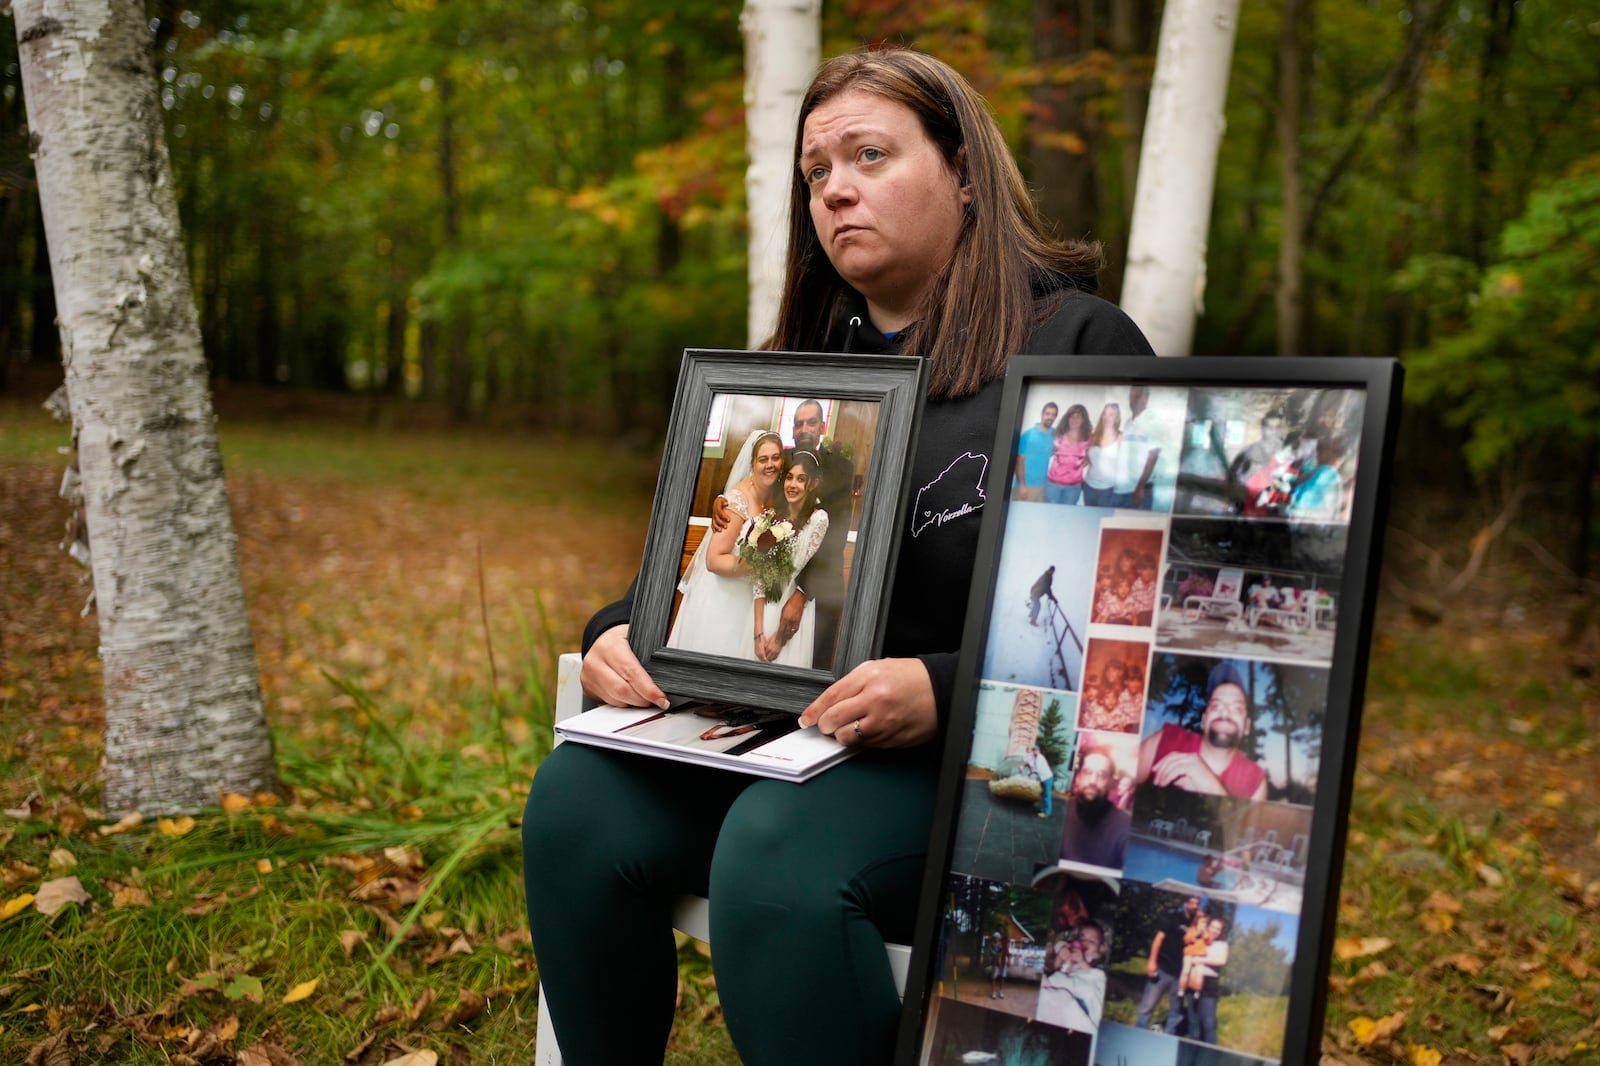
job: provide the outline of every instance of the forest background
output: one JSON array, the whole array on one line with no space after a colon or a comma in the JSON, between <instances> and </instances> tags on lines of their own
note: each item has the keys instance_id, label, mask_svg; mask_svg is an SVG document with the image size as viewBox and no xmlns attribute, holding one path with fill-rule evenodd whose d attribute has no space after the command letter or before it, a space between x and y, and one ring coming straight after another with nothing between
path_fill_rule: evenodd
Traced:
<instances>
[{"instance_id":1,"label":"forest background","mask_svg":"<svg viewBox=\"0 0 1600 1066\"><path fill-rule=\"evenodd\" d=\"M497 574L530 584L502 677L475 651L444 668L447 688L405 703L408 716L467 698L475 671L492 711L539 712L550 652L576 646L578 620L633 567L670 391L683 347L745 347L743 54L736 3L686 0L668 11L627 3L259 2L148 5L185 234L244 544L249 519L315 512L321 533L247 581L278 744L317 701L371 725L398 658L341 630L333 602L264 587L342 535L325 492L341 463L405 496L338 498L391 537L369 552L442 540L451 596L474 584L468 539L386 514L393 506L494 524L489 505L429 483L450 476L569 532L599 515L617 559ZM1591 570L1600 391L1600 17L1570 5L1504 0L1244 3L1233 64L1195 353L1399 356L1408 367L1407 398L1356 823L1343 921L1351 991L1333 1007L1340 1050L1411 1059L1435 1045L1483 1060L1592 1053L1600 957L1590 929L1600 898L1600 818L1574 776L1600 712L1592 681L1600 652ZM882 41L911 44L946 58L984 91L1058 231L1106 242L1105 296L1117 300L1160 4L1103 0L897 3L851 0L823 5L824 55ZM13 35L0 33L0 387L7 575L21 574L23 517L50 507L51 445L30 409L60 378L54 308ZM5 801L62 827L57 807L27 807L35 785L93 808L94 694L28 642L56 639L25 604L64 580L40 586L7 582L3 670ZM27 967L4 963L0 983L0 1043L82 1032ZM184 961L185 1004L200 1035L251 996L222 996L223 979L291 971L247 952L248 965ZM320 787L348 802L387 796L403 824L427 790L413 749L394 795L352 776ZM543 482L485 473L450 448L482 447L488 433ZM1415 1006L1416 982L1449 978L1483 1020L1451 1019L1438 994ZM562 480L537 457L566 449L606 474ZM71 674L93 660L92 618L64 637ZM254 512L251 493L288 492L271 478L323 494ZM292 1030L265 1010L244 1016L247 1035ZM374 860L387 879L421 873L409 857ZM1520 870L1544 896L1510 898L1505 878ZM294 617L331 631L291 648ZM424 833L418 864L457 854ZM1534 1013L1541 999L1572 1005L1560 1021ZM397 585L375 582L356 596L401 596ZM367 440L370 452L335 452L340 437ZM1398 942L1406 961L1383 971L1382 954ZM312 754L285 777L314 780Z\"/></svg>"}]
</instances>

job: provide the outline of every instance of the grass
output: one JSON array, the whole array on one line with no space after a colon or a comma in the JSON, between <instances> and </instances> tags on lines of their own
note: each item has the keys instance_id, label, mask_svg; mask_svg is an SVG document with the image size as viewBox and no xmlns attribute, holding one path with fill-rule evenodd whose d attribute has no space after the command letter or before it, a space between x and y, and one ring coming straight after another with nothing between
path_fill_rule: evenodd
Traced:
<instances>
[{"instance_id":1,"label":"grass","mask_svg":"<svg viewBox=\"0 0 1600 1066\"><path fill-rule=\"evenodd\" d=\"M0 909L56 877L77 876L90 898L47 917L30 907L0 922L0 1062L20 1062L47 1040L66 1040L89 1063L225 1062L251 1048L283 1051L299 1061L382 1063L412 1047L486 1063L530 1061L538 970L525 936L515 818L548 739L547 681L557 651L575 647L583 619L627 581L638 557L653 478L648 457L603 443L367 425L355 418L285 422L248 397L224 397L220 429L262 681L288 801L207 812L180 836L153 825L102 836L94 777L103 728L94 618L84 619L77 571L54 549L63 517L55 500L65 430L29 407L0 403L0 772L0 808L32 812L0 819ZM1600 691L1570 669L1560 606L1530 598L1541 584L1511 573L1482 595L1485 610L1427 628L1388 608L1380 613L1358 760L1324 1042L1328 1063L1600 1062L1600 808L1594 783ZM680 953L683 993L669 1063L733 1063L706 957L687 943ZM316 980L310 997L285 1003L290 991Z\"/></svg>"},{"instance_id":2,"label":"grass","mask_svg":"<svg viewBox=\"0 0 1600 1066\"><path fill-rule=\"evenodd\" d=\"M526 933L517 824L528 781L548 748L553 652L574 646L602 591L623 587L642 543L641 502L654 482L646 458L589 442L293 423L223 412L220 431L268 713L287 799L232 797L229 809L103 835L94 777L102 735L94 618L80 619L78 574L54 546L63 516L53 498L65 429L30 407L0 405L0 530L17 553L0 582L0 806L24 815L0 818L0 909L40 893L44 883L74 876L88 897L48 916L25 904L0 922L0 1062L20 1062L60 1039L86 1061L115 1063L230 1062L252 1051L263 1061L382 1063L413 1049L432 1049L442 1060L524 1064L532 1060L538 971ZM705 953L683 942L680 1016L669 1063L734 1063Z\"/></svg>"}]
</instances>

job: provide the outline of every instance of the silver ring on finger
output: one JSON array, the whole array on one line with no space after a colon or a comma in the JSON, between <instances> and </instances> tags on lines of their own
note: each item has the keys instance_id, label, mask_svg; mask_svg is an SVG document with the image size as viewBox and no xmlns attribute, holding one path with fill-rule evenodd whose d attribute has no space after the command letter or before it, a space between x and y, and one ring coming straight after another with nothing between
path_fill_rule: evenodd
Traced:
<instances>
[{"instance_id":1,"label":"silver ring on finger","mask_svg":"<svg viewBox=\"0 0 1600 1066\"><path fill-rule=\"evenodd\" d=\"M854 730L857 740L862 739L864 735L861 725L861 719L858 718L854 723Z\"/></svg>"}]
</instances>

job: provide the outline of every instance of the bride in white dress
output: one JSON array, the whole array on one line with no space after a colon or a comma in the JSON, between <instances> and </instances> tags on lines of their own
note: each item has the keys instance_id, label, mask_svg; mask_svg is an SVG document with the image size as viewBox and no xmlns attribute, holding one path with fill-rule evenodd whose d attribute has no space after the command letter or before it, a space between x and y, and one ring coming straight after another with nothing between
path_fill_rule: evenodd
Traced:
<instances>
[{"instance_id":1,"label":"bride in white dress","mask_svg":"<svg viewBox=\"0 0 1600 1066\"><path fill-rule=\"evenodd\" d=\"M736 517L722 532L707 532L677 588L683 595L665 645L701 653L753 660L759 658L748 623L751 607L751 581L737 553L738 542L750 520L771 506L773 491L784 465L782 438L772 431L752 432L738 455L723 494Z\"/></svg>"},{"instance_id":2,"label":"bride in white dress","mask_svg":"<svg viewBox=\"0 0 1600 1066\"><path fill-rule=\"evenodd\" d=\"M829 515L820 506L816 491L821 482L820 465L815 455L807 451L795 451L785 470L780 494L774 501L774 509L797 529L790 557L793 570L780 596L769 601L755 582L755 631L759 657L778 664L809 668L813 666L816 606L814 600L807 599L798 629L787 643L780 643L779 636L783 606L794 592L797 578L821 545L829 525Z\"/></svg>"}]
</instances>

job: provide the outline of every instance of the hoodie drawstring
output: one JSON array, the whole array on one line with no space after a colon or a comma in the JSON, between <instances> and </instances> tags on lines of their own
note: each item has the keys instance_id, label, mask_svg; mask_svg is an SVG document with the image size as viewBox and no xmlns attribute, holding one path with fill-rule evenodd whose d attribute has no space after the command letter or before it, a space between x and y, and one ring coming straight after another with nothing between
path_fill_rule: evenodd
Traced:
<instances>
[{"instance_id":1,"label":"hoodie drawstring","mask_svg":"<svg viewBox=\"0 0 1600 1066\"><path fill-rule=\"evenodd\" d=\"M849 321L846 335L844 341L842 351L847 354L852 352L858 329L862 321L860 316L852 316Z\"/></svg>"}]
</instances>

